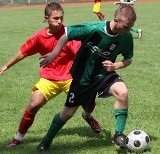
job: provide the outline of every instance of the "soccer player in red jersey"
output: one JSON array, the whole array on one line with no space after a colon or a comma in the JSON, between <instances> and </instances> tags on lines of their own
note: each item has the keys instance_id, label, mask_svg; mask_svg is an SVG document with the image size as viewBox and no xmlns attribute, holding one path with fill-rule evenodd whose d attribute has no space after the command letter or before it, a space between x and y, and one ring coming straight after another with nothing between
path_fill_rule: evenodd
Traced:
<instances>
[{"instance_id":1,"label":"soccer player in red jersey","mask_svg":"<svg viewBox=\"0 0 160 154\"><path fill-rule=\"evenodd\" d=\"M17 135L13 139L7 146L9 148L13 147L22 143L23 143L24 137L28 130L30 128L34 121L35 116L41 107L43 107L48 101L56 96L62 92L68 93L72 79L71 74L70 76L69 70L72 65L75 55L82 42L73 40L69 42L64 46L60 55L56 59L53 63L44 68L40 68L39 75L40 73L40 80L33 86L32 91L33 95L32 96L29 104L26 108L20 122ZM54 2L50 2L45 8L45 19L48 23L48 27L41 30L36 33L25 42L15 56L0 69L0 74L2 74L12 66L27 57L38 53L42 56L52 51L56 45L59 39L65 32L65 26L61 23L63 23L64 11L60 4ZM95 106L95 104L88 106L84 104L82 106L84 110L82 116L91 127L95 133L100 133L101 129L97 121L93 118L91 114Z\"/></svg>"}]
</instances>

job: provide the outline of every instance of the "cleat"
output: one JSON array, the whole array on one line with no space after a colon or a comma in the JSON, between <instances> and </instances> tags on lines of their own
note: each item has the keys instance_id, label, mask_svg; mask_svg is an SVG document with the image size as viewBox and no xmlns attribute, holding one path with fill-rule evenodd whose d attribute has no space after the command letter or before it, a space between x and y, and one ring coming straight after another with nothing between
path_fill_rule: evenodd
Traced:
<instances>
[{"instance_id":1,"label":"cleat","mask_svg":"<svg viewBox=\"0 0 160 154\"><path fill-rule=\"evenodd\" d=\"M122 133L115 133L115 134L112 139L113 143L115 143L116 147L118 148L119 146L119 150L121 148L125 148L126 146L125 147L125 142L126 136Z\"/></svg>"},{"instance_id":2,"label":"cleat","mask_svg":"<svg viewBox=\"0 0 160 154\"><path fill-rule=\"evenodd\" d=\"M103 13L99 12L97 13L96 13L99 19L100 20L104 20L105 15Z\"/></svg>"},{"instance_id":3,"label":"cleat","mask_svg":"<svg viewBox=\"0 0 160 154\"><path fill-rule=\"evenodd\" d=\"M50 144L46 143L43 141L36 147L38 148L36 148L38 152L44 152L48 150L50 146Z\"/></svg>"},{"instance_id":4,"label":"cleat","mask_svg":"<svg viewBox=\"0 0 160 154\"><path fill-rule=\"evenodd\" d=\"M96 133L100 133L101 132L101 128L98 122L91 116L92 117L86 117L88 118L84 117L83 113L82 112L82 116L85 121L89 124L92 130Z\"/></svg>"},{"instance_id":5,"label":"cleat","mask_svg":"<svg viewBox=\"0 0 160 154\"><path fill-rule=\"evenodd\" d=\"M138 29L138 38L141 39L142 37L142 30L140 29Z\"/></svg>"},{"instance_id":6,"label":"cleat","mask_svg":"<svg viewBox=\"0 0 160 154\"><path fill-rule=\"evenodd\" d=\"M5 147L10 148L12 148L20 144L24 144L22 143L24 142L17 139L16 139L12 138L14 139Z\"/></svg>"}]
</instances>

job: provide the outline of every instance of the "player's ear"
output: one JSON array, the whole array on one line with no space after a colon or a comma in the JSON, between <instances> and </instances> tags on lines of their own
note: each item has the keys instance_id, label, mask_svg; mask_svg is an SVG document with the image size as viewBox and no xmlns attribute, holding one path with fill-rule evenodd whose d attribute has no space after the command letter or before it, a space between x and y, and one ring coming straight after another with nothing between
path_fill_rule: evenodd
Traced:
<instances>
[{"instance_id":1,"label":"player's ear","mask_svg":"<svg viewBox=\"0 0 160 154\"><path fill-rule=\"evenodd\" d=\"M119 22L119 19L117 18L112 19L114 20L114 25L116 28Z\"/></svg>"},{"instance_id":2,"label":"player's ear","mask_svg":"<svg viewBox=\"0 0 160 154\"><path fill-rule=\"evenodd\" d=\"M45 20L48 21L48 16L45 16Z\"/></svg>"},{"instance_id":3,"label":"player's ear","mask_svg":"<svg viewBox=\"0 0 160 154\"><path fill-rule=\"evenodd\" d=\"M119 19L118 21L118 18L114 18L114 22L117 23L118 23Z\"/></svg>"}]
</instances>

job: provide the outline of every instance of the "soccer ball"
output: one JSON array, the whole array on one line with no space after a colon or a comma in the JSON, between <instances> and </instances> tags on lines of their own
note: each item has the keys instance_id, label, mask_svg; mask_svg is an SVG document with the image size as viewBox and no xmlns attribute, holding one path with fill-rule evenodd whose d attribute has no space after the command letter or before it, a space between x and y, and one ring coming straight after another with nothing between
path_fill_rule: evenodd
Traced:
<instances>
[{"instance_id":1,"label":"soccer ball","mask_svg":"<svg viewBox=\"0 0 160 154\"><path fill-rule=\"evenodd\" d=\"M148 148L149 147L150 139L148 135L144 131L140 130L135 130L131 132L127 135L125 142L126 146L130 151L137 152L142 152Z\"/></svg>"}]
</instances>

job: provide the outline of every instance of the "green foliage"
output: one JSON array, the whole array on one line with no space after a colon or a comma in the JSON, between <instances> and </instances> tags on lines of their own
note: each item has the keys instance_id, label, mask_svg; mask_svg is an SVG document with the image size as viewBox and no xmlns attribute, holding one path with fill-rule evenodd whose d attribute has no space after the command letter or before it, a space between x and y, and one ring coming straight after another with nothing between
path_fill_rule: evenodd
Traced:
<instances>
[{"instance_id":1,"label":"green foliage","mask_svg":"<svg viewBox=\"0 0 160 154\"><path fill-rule=\"evenodd\" d=\"M141 129L148 133L151 139L150 150L145 153L148 154L158 154L160 150L159 147L160 143L159 134L160 130L159 123L159 115L160 111L159 104L159 85L160 81L159 60L160 46L159 42L160 38L160 32L159 27L160 23L158 9L159 11L160 3L146 3L136 3L135 8L137 12L137 21L134 26L143 29L143 35L142 39L137 39L137 34L133 33L135 49L133 62L131 66L117 72L121 75L129 89L129 112L128 119L125 131L126 134L135 129ZM2 75L0 75L0 111L1 115L0 126L0 153L7 154L25 154L36 153L35 149L48 129L54 115L62 109L65 101L66 95L63 93L52 100L38 112L34 123L26 135L25 143L13 149L6 149L6 145L14 136L17 131L19 122L25 108L29 103L31 95L31 88L39 79L38 71L39 67L39 55L35 55L35 56L27 58L23 61L15 65ZM116 151L114 146L111 142L111 137L114 132L114 116L113 114L114 98L106 99L97 99L97 105L93 114L97 119L101 125L103 131L99 134L94 134L81 117L82 109L80 108L74 116L64 127L59 133L55 139L50 149L47 153L62 154L93 154L91 153L105 154L128 153L125 151ZM0 66L2 66L14 55L15 55L22 43L34 33L48 24L43 23L43 8L32 8L25 9L17 8L9 9L0 9L0 56L1 54ZM98 19L95 14L92 13L92 4L87 6L64 6L65 14L64 24L67 25L90 21L97 21ZM112 19L114 11L117 6L110 4L103 5L101 10L105 13L108 20Z\"/></svg>"}]
</instances>

